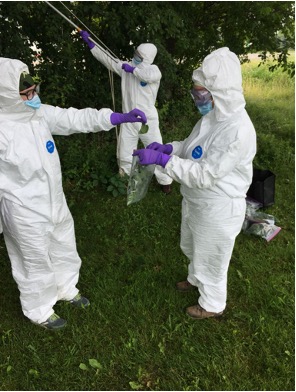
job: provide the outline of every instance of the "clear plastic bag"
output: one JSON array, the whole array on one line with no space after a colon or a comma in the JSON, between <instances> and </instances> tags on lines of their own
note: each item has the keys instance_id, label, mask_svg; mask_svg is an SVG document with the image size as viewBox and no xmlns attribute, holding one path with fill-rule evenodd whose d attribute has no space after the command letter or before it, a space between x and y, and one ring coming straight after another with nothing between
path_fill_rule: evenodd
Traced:
<instances>
[{"instance_id":1,"label":"clear plastic bag","mask_svg":"<svg viewBox=\"0 0 296 392\"><path fill-rule=\"evenodd\" d=\"M263 204L251 198L247 197L246 199L247 211L249 210L251 211L255 211L263 207Z\"/></svg>"},{"instance_id":2,"label":"clear plastic bag","mask_svg":"<svg viewBox=\"0 0 296 392\"><path fill-rule=\"evenodd\" d=\"M272 225L275 224L275 217L271 215L258 211L253 211L251 212L247 210L246 217L244 218L252 224L255 223L267 223Z\"/></svg>"},{"instance_id":3,"label":"clear plastic bag","mask_svg":"<svg viewBox=\"0 0 296 392\"><path fill-rule=\"evenodd\" d=\"M129 205L138 202L143 199L146 195L152 178L154 173L155 167L157 165L146 165L144 166L139 164L139 156L134 156L133 158L127 191L127 205Z\"/></svg>"},{"instance_id":4,"label":"clear plastic bag","mask_svg":"<svg viewBox=\"0 0 296 392\"><path fill-rule=\"evenodd\" d=\"M272 240L279 232L282 229L274 224L270 224L263 222L259 223L255 223L251 224L247 230L244 231L248 234L252 234L258 236L259 236L264 239L268 242Z\"/></svg>"},{"instance_id":5,"label":"clear plastic bag","mask_svg":"<svg viewBox=\"0 0 296 392\"><path fill-rule=\"evenodd\" d=\"M250 234L258 236L264 239L268 242L270 241L280 232L281 228L275 225L276 218L273 216L257 210L263 206L259 203L251 199L247 198L246 202L247 202L246 214L242 229L246 234Z\"/></svg>"}]
</instances>

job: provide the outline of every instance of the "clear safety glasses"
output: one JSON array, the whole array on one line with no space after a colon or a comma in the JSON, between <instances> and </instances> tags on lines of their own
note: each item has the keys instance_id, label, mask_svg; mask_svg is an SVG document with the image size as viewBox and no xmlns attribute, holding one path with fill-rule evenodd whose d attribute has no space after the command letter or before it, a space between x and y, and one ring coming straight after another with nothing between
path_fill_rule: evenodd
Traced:
<instances>
[{"instance_id":1,"label":"clear safety glasses","mask_svg":"<svg viewBox=\"0 0 296 392\"><path fill-rule=\"evenodd\" d=\"M191 89L190 92L191 96L196 104L199 105L204 105L208 103L208 102L212 100L212 96L210 92L207 90L206 89L202 90Z\"/></svg>"},{"instance_id":2,"label":"clear safety glasses","mask_svg":"<svg viewBox=\"0 0 296 392\"><path fill-rule=\"evenodd\" d=\"M40 84L39 84L35 86L35 88L28 91L24 93L20 93L21 96L26 96L27 98L27 100L32 100L36 92L38 95L40 92Z\"/></svg>"}]
</instances>

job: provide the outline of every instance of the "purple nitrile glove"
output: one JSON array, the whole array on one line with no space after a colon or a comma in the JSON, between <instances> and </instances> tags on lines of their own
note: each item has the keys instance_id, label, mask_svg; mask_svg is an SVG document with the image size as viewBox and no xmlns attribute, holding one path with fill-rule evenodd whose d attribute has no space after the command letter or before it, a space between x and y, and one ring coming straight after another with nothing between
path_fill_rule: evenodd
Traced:
<instances>
[{"instance_id":1,"label":"purple nitrile glove","mask_svg":"<svg viewBox=\"0 0 296 392\"><path fill-rule=\"evenodd\" d=\"M90 35L87 31L81 30L80 29L79 33L83 40L86 42L90 49L91 49L96 45L91 41L89 39Z\"/></svg>"},{"instance_id":2,"label":"purple nitrile glove","mask_svg":"<svg viewBox=\"0 0 296 392\"><path fill-rule=\"evenodd\" d=\"M149 149L164 153L170 155L173 150L173 146L170 144L161 144L157 142L154 142L150 144L145 148L148 149Z\"/></svg>"},{"instance_id":3,"label":"purple nitrile glove","mask_svg":"<svg viewBox=\"0 0 296 392\"><path fill-rule=\"evenodd\" d=\"M147 165L154 164L162 166L164 168L171 157L169 155L162 153L161 152L149 149L140 149L134 151L133 156L139 156L139 163L142 165Z\"/></svg>"},{"instance_id":4,"label":"purple nitrile glove","mask_svg":"<svg viewBox=\"0 0 296 392\"><path fill-rule=\"evenodd\" d=\"M136 109L134 109L128 113L112 113L110 119L112 125L117 125L130 122L131 123L137 122L141 122L145 124L147 120L145 113L140 110L135 108Z\"/></svg>"},{"instance_id":5,"label":"purple nitrile glove","mask_svg":"<svg viewBox=\"0 0 296 392\"><path fill-rule=\"evenodd\" d=\"M133 73L133 72L135 68L135 67L128 65L130 64L124 63L122 64L122 68L125 72L129 73Z\"/></svg>"}]
</instances>

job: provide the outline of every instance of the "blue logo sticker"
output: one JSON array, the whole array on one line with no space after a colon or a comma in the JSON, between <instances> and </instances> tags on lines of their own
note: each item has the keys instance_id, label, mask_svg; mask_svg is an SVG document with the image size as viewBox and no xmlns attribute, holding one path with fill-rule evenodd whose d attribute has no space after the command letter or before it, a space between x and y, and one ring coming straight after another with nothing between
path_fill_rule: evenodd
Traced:
<instances>
[{"instance_id":1,"label":"blue logo sticker","mask_svg":"<svg viewBox=\"0 0 296 392\"><path fill-rule=\"evenodd\" d=\"M145 87L147 84L146 82L142 81L140 83L141 86Z\"/></svg>"},{"instance_id":2,"label":"blue logo sticker","mask_svg":"<svg viewBox=\"0 0 296 392\"><path fill-rule=\"evenodd\" d=\"M198 146L194 148L192 152L192 157L195 159L197 159L201 157L203 153L202 148L201 146Z\"/></svg>"},{"instance_id":3,"label":"blue logo sticker","mask_svg":"<svg viewBox=\"0 0 296 392\"><path fill-rule=\"evenodd\" d=\"M51 154L54 152L54 143L51 141L47 141L46 146L47 151Z\"/></svg>"}]
</instances>

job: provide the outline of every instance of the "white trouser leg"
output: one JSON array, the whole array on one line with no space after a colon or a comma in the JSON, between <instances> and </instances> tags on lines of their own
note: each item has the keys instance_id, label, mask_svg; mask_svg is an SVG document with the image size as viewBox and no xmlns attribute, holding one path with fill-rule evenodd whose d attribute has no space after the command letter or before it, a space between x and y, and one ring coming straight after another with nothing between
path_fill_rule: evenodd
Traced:
<instances>
[{"instance_id":1,"label":"white trouser leg","mask_svg":"<svg viewBox=\"0 0 296 392\"><path fill-rule=\"evenodd\" d=\"M122 124L120 130L119 140L118 157L120 165L120 169L121 169L128 175L130 175L132 160L132 155L134 150L137 149L138 143L138 129L134 125L126 123L128 124Z\"/></svg>"},{"instance_id":2,"label":"white trouser leg","mask_svg":"<svg viewBox=\"0 0 296 392\"><path fill-rule=\"evenodd\" d=\"M201 200L199 205L192 205L183 200L183 208L182 219L183 217L181 236L182 234L181 246L183 251L190 261L188 272L188 281L192 284L198 287L200 295L199 300L199 304L206 310L212 312L220 312L224 310L226 306L227 288L227 276L229 264L233 249L236 237L240 232L244 218L245 212L245 201L240 199L236 201L221 198L221 200ZM238 203L238 207L234 216L233 214L233 203Z\"/></svg>"},{"instance_id":3,"label":"white trouser leg","mask_svg":"<svg viewBox=\"0 0 296 392\"><path fill-rule=\"evenodd\" d=\"M55 279L58 295L58 300L70 300L74 298L79 291L76 287L79 277L79 272L81 265L81 260L77 252L75 235L74 230L74 222L69 210L65 219L60 223L55 226L53 232L49 233L49 256L55 272Z\"/></svg>"},{"instance_id":4,"label":"white trouser leg","mask_svg":"<svg viewBox=\"0 0 296 392\"><path fill-rule=\"evenodd\" d=\"M192 233L189 227L188 222L189 215L188 206L185 200L183 198L182 203L182 207L181 228L181 232L180 245L181 249L187 258L189 259L190 263L188 268L190 269L190 267L193 261L193 238ZM196 282L191 281L190 283L192 284L196 284Z\"/></svg>"},{"instance_id":5,"label":"white trouser leg","mask_svg":"<svg viewBox=\"0 0 296 392\"><path fill-rule=\"evenodd\" d=\"M68 294L67 300L72 298L79 292L75 287L78 277L78 273L81 261L76 251L75 245L75 239L71 238L73 231L70 227L73 221L66 216L61 223L57 225L56 233L53 224L46 217L26 208L6 200L1 201L1 211L3 222L3 229L4 237L12 267L12 273L20 292L20 297L23 313L31 320L38 323L42 323L53 314L53 307L58 299ZM65 230L62 229L65 221ZM73 256L70 264L69 258ZM61 256L64 249L64 257Z\"/></svg>"}]
</instances>

